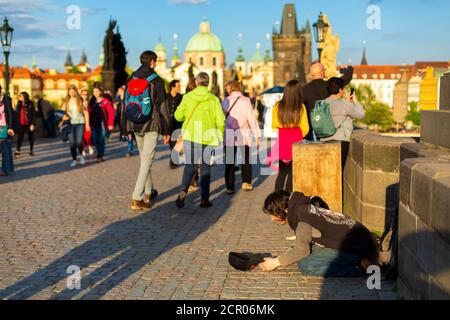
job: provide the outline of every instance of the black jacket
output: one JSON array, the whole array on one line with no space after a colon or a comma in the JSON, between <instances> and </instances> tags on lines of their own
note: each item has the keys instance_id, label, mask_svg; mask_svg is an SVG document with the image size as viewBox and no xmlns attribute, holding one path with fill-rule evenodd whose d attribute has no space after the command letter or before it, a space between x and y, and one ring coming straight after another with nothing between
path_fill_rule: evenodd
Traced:
<instances>
[{"instance_id":1,"label":"black jacket","mask_svg":"<svg viewBox=\"0 0 450 320\"><path fill-rule=\"evenodd\" d=\"M177 121L174 116L174 114L177 108L181 103L183 97L181 94L177 94L174 98L169 92L167 95L167 104L170 112L170 116L169 123L171 133L172 133L176 130L182 128L182 123Z\"/></svg>"},{"instance_id":2,"label":"black jacket","mask_svg":"<svg viewBox=\"0 0 450 320\"><path fill-rule=\"evenodd\" d=\"M15 122L17 127L21 126L20 121L20 113L22 108L26 109L28 124L27 123L28 126L32 125L36 126L36 112L33 101L30 101L29 105L25 106L20 101L16 109L15 118Z\"/></svg>"},{"instance_id":3,"label":"black jacket","mask_svg":"<svg viewBox=\"0 0 450 320\"><path fill-rule=\"evenodd\" d=\"M302 223L310 226L320 232L321 237L317 238L311 237L312 241L316 243L331 249L343 251L366 258L372 259L376 256L377 250L375 239L371 233L365 226L349 217L342 215L339 216L332 212L315 206L311 204L311 199L302 193L295 192L290 199L288 206L288 223L292 230L296 231L299 224ZM303 235L297 235L299 238Z\"/></svg>"},{"instance_id":4,"label":"black jacket","mask_svg":"<svg viewBox=\"0 0 450 320\"><path fill-rule=\"evenodd\" d=\"M14 127L14 112L12 108L12 105L11 98L3 96L3 100L5 113L5 117L8 128L13 129Z\"/></svg>"},{"instance_id":5,"label":"black jacket","mask_svg":"<svg viewBox=\"0 0 450 320\"><path fill-rule=\"evenodd\" d=\"M314 107L316 102L325 99L329 97L327 86L327 82L322 79L317 79L310 82L303 87L303 97L305 106L308 112L308 116L310 128L312 128L310 116L310 112ZM351 81L353 77L353 68L351 66L345 69L341 69L341 73L344 75L341 78L347 86ZM313 140L313 130L312 129L305 139L309 140Z\"/></svg>"},{"instance_id":6,"label":"black jacket","mask_svg":"<svg viewBox=\"0 0 450 320\"><path fill-rule=\"evenodd\" d=\"M168 110L166 102L166 94L164 80L159 77L151 82L152 87L152 100L154 104L154 107L152 111L152 118L147 124L132 124L133 130L136 134L151 132L157 132L163 135L170 135L169 121L170 115L168 114ZM142 66L132 74L131 78L135 77L146 79L156 72L147 66ZM126 119L122 119L122 127L126 129Z\"/></svg>"}]
</instances>

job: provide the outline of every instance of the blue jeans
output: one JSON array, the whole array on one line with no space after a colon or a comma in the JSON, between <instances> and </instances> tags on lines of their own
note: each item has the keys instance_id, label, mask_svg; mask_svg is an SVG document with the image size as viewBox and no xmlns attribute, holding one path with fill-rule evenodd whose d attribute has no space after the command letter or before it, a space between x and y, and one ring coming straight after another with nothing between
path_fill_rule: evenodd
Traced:
<instances>
[{"instance_id":1,"label":"blue jeans","mask_svg":"<svg viewBox=\"0 0 450 320\"><path fill-rule=\"evenodd\" d=\"M131 137L127 137L128 149L128 153L132 153L134 150L134 140L132 136Z\"/></svg>"},{"instance_id":2,"label":"blue jeans","mask_svg":"<svg viewBox=\"0 0 450 320\"><path fill-rule=\"evenodd\" d=\"M103 127L95 127L91 128L92 132L91 131L92 140L93 144L97 150L97 158L101 158L104 157L105 151L105 131Z\"/></svg>"},{"instance_id":3,"label":"blue jeans","mask_svg":"<svg viewBox=\"0 0 450 320\"><path fill-rule=\"evenodd\" d=\"M13 157L12 154L12 144L11 142L8 138L7 140L0 140L0 148L2 155L2 171L7 174L14 171Z\"/></svg>"},{"instance_id":4,"label":"blue jeans","mask_svg":"<svg viewBox=\"0 0 450 320\"><path fill-rule=\"evenodd\" d=\"M318 276L327 278L350 277L361 277L366 276L360 265L362 258L358 256L341 251L325 248L321 248L317 246L313 246L313 251L311 255L298 263L298 267L303 274L307 276Z\"/></svg>"},{"instance_id":5,"label":"blue jeans","mask_svg":"<svg viewBox=\"0 0 450 320\"><path fill-rule=\"evenodd\" d=\"M201 198L202 201L209 201L210 191L211 172L211 168L210 163L212 155L212 149L205 152L207 146L195 143L192 143L188 141L184 141L184 145L185 165L183 176L182 183L183 190L187 192L195 174L197 171L197 166L200 166L200 176Z\"/></svg>"},{"instance_id":6,"label":"blue jeans","mask_svg":"<svg viewBox=\"0 0 450 320\"><path fill-rule=\"evenodd\" d=\"M69 140L71 153L73 160L77 160L77 149L80 155L81 155L83 150L83 146L82 143L84 136L85 125L83 124L73 124L71 128L71 131L69 135Z\"/></svg>"}]
</instances>

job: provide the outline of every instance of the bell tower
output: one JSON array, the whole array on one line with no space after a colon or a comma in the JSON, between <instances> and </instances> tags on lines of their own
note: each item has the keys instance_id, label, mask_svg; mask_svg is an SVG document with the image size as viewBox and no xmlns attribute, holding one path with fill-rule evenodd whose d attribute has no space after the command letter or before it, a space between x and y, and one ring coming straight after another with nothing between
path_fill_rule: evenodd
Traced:
<instances>
[{"instance_id":1,"label":"bell tower","mask_svg":"<svg viewBox=\"0 0 450 320\"><path fill-rule=\"evenodd\" d=\"M312 43L309 22L305 26L301 31L298 26L298 21L295 4L286 4L284 7L280 30L275 30L272 37L274 54L274 84L278 86L284 86L289 80L296 79L300 81L304 84L306 83L306 75L311 64L311 55Z\"/></svg>"}]
</instances>

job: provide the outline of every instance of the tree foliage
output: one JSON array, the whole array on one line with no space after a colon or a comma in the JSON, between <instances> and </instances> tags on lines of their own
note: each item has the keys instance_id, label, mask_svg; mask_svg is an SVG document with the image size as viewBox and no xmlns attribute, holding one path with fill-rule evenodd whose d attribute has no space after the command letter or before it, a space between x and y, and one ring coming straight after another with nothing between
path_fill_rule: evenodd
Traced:
<instances>
[{"instance_id":1,"label":"tree foliage","mask_svg":"<svg viewBox=\"0 0 450 320\"><path fill-rule=\"evenodd\" d=\"M421 122L421 115L418 106L418 102L410 102L409 105L408 112L405 118L406 121L410 121L416 126L420 126Z\"/></svg>"},{"instance_id":2,"label":"tree foliage","mask_svg":"<svg viewBox=\"0 0 450 320\"><path fill-rule=\"evenodd\" d=\"M379 102L376 98L375 94L372 89L369 85L362 85L355 89L355 93L359 102L363 106L366 111L366 115L364 121L362 122L370 126L374 126L383 131L385 131L395 124L394 118L389 106L383 103Z\"/></svg>"}]
</instances>

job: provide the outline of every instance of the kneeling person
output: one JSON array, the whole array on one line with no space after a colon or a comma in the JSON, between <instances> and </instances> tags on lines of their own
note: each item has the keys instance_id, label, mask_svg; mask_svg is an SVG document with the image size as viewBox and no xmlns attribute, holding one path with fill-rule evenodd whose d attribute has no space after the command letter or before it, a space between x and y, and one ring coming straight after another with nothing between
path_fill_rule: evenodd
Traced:
<instances>
[{"instance_id":1,"label":"kneeling person","mask_svg":"<svg viewBox=\"0 0 450 320\"><path fill-rule=\"evenodd\" d=\"M294 247L277 258L268 258L260 266L263 271L272 271L281 266L287 266L298 262L299 268L305 275L329 277L363 277L368 266L377 264L378 258L376 237L362 224L341 214L330 211L327 205L319 197L311 198L297 192L292 194L284 191L280 191L272 194L266 199L263 211L271 216L273 221L280 224L288 224L296 235L296 243Z\"/></svg>"}]
</instances>

